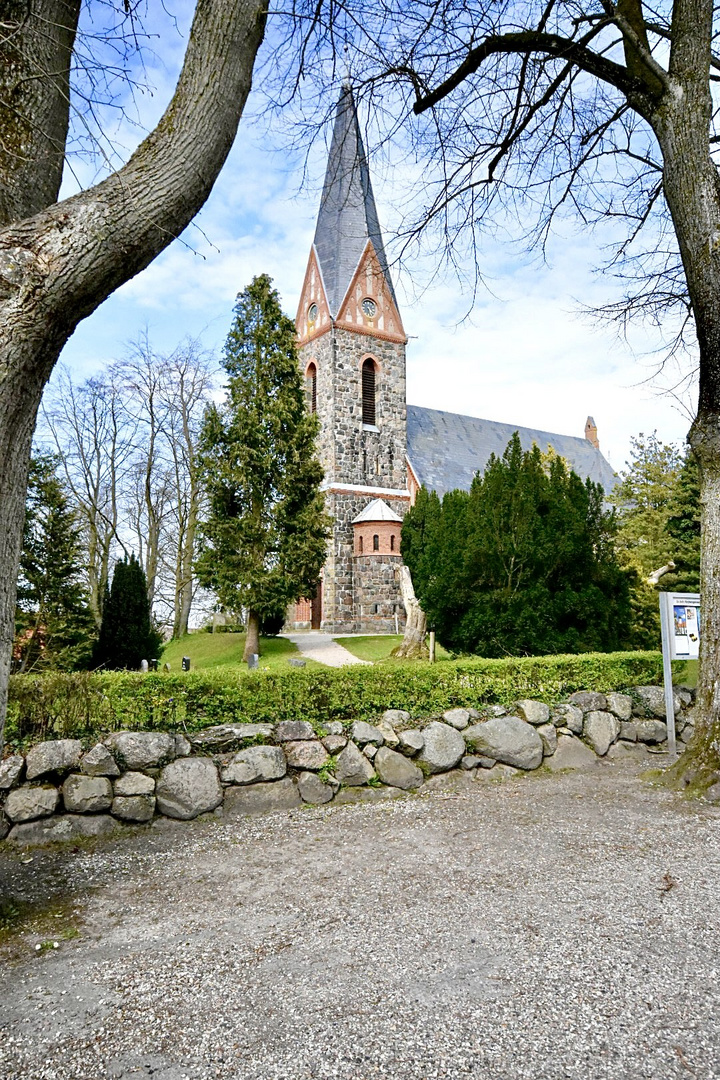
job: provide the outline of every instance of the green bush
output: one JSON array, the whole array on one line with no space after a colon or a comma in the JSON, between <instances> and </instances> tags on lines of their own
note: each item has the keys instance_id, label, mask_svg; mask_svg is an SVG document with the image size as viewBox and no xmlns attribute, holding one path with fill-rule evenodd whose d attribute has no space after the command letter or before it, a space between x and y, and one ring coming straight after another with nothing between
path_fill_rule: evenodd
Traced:
<instances>
[{"instance_id":1,"label":"green bush","mask_svg":"<svg viewBox=\"0 0 720 1080\"><path fill-rule=\"evenodd\" d=\"M287 719L305 719L318 726L331 720L376 719L385 708L403 708L417 719L440 713L450 707L497 703L508 705L518 698L533 697L550 703L559 701L576 690L618 691L638 684L660 684L663 664L659 652L639 652L500 659L462 659L433 665L422 663L251 673L239 679L222 670L179 674L114 672L88 674L16 675L11 678L6 738L9 744L19 745L45 738L76 737L86 740L115 729L196 730L222 722L275 722Z\"/></svg>"}]
</instances>

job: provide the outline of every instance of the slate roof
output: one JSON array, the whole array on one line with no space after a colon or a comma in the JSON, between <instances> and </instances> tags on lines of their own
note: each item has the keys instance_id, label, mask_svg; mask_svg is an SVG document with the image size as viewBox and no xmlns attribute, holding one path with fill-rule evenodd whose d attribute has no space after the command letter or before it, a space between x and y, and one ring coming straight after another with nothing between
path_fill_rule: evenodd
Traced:
<instances>
[{"instance_id":1,"label":"slate roof","mask_svg":"<svg viewBox=\"0 0 720 1080\"><path fill-rule=\"evenodd\" d=\"M431 409L407 405L407 451L409 460L419 482L440 495L457 488L469 491L474 474L483 470L491 454L501 456L514 432L518 431L523 450L529 450L535 442L543 452L550 443L558 454L565 458L580 476L601 484L608 495L617 481L616 474L601 453L586 438L569 436Z\"/></svg>"},{"instance_id":2,"label":"slate roof","mask_svg":"<svg viewBox=\"0 0 720 1080\"><path fill-rule=\"evenodd\" d=\"M402 518L383 500L376 498L367 504L361 512L353 519L352 524L367 522L379 522L384 521L397 522L401 522Z\"/></svg>"},{"instance_id":3,"label":"slate roof","mask_svg":"<svg viewBox=\"0 0 720 1080\"><path fill-rule=\"evenodd\" d=\"M331 316L336 317L369 238L372 242L380 265L395 303L397 303L388 267L352 90L346 83L339 98L314 241Z\"/></svg>"}]
</instances>

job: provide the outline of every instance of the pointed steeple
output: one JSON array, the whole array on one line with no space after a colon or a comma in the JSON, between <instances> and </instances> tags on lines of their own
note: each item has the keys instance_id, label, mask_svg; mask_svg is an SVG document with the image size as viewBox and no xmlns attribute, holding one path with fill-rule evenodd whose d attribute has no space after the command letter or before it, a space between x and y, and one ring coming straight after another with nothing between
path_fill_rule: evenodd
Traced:
<instances>
[{"instance_id":1,"label":"pointed steeple","mask_svg":"<svg viewBox=\"0 0 720 1080\"><path fill-rule=\"evenodd\" d=\"M367 245L370 240L395 305L396 300L387 262L352 90L349 84L344 83L339 99L315 235L314 243L332 318L336 317Z\"/></svg>"}]
</instances>

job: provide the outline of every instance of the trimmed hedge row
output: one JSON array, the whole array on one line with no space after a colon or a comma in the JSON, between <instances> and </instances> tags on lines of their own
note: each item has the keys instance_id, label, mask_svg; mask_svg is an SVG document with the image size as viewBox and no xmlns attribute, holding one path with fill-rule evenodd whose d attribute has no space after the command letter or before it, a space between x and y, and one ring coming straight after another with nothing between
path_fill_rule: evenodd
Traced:
<instances>
[{"instance_id":1,"label":"trimmed hedge row","mask_svg":"<svg viewBox=\"0 0 720 1080\"><path fill-rule=\"evenodd\" d=\"M53 673L42 676L20 675L11 677L6 743L17 746L47 738L71 737L89 739L116 729L194 730L224 722L275 722L288 719L305 719L316 725L332 720L374 719L388 708L405 708L415 718L427 717L455 706L473 707L483 703L508 705L519 698L532 697L553 704L576 690L590 689L603 692L662 682L662 659L658 651L519 658L457 660L435 664L415 663L250 673L239 678L220 672L160 673Z\"/></svg>"}]
</instances>

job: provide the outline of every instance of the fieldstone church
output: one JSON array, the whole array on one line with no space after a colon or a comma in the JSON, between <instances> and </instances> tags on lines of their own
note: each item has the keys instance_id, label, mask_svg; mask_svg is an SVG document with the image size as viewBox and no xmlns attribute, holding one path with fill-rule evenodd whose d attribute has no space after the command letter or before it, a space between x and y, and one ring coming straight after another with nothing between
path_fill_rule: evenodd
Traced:
<instances>
[{"instance_id":1,"label":"fieldstone church","mask_svg":"<svg viewBox=\"0 0 720 1080\"><path fill-rule=\"evenodd\" d=\"M297 604L289 624L295 628L322 628L332 632L390 632L404 625L404 610L398 580L401 522L422 484L442 495L450 489L469 489L475 472L483 469L492 452L500 456L516 429L524 448L553 446L583 478L588 477L610 490L615 480L611 467L600 452L594 420L588 418L583 439L414 406L406 404L406 336L386 257L352 91L344 86L339 100L319 212L296 319L297 332L308 403L320 421L319 455L325 470L326 505L335 523L317 596Z\"/></svg>"}]
</instances>

